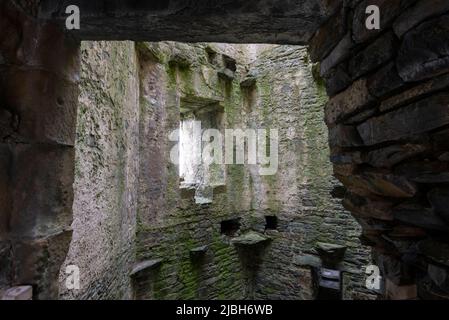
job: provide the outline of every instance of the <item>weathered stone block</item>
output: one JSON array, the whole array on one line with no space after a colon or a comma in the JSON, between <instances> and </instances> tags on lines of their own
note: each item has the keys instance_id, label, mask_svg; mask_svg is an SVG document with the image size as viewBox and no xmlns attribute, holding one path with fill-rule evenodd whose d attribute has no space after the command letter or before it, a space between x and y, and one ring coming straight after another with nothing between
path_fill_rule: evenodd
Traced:
<instances>
[{"instance_id":1,"label":"weathered stone block","mask_svg":"<svg viewBox=\"0 0 449 320\"><path fill-rule=\"evenodd\" d=\"M325 80L326 89L327 95L331 97L342 91L350 86L352 82L352 80L345 67L343 63L332 69L328 73L324 78Z\"/></svg>"},{"instance_id":2,"label":"weathered stone block","mask_svg":"<svg viewBox=\"0 0 449 320\"><path fill-rule=\"evenodd\" d=\"M443 220L430 209L423 206L418 203L410 202L406 202L394 208L393 211L394 218L402 222L415 226L422 228L431 230L448 231L449 228Z\"/></svg>"},{"instance_id":3,"label":"weathered stone block","mask_svg":"<svg viewBox=\"0 0 449 320\"><path fill-rule=\"evenodd\" d=\"M10 63L23 65L35 69L45 70L57 74L68 81L75 83L79 81L79 43L71 38L66 37L63 31L56 25L52 23L44 23L38 22L21 12L11 5L5 4L0 7L0 15L2 18L1 30L5 30L4 37L0 36L0 48L6 59Z\"/></svg>"},{"instance_id":4,"label":"weathered stone block","mask_svg":"<svg viewBox=\"0 0 449 320\"><path fill-rule=\"evenodd\" d=\"M446 292L449 292L449 269L444 268L434 264L429 264L428 267L427 272L429 276L430 279L441 289Z\"/></svg>"},{"instance_id":5,"label":"weathered stone block","mask_svg":"<svg viewBox=\"0 0 449 320\"><path fill-rule=\"evenodd\" d=\"M449 43L447 40L447 35L449 32L449 14L422 24L420 26L406 34L402 42L396 61L399 74L404 81L409 82L419 81L440 75L449 71Z\"/></svg>"},{"instance_id":6,"label":"weathered stone block","mask_svg":"<svg viewBox=\"0 0 449 320\"><path fill-rule=\"evenodd\" d=\"M332 51L325 59L321 61L320 66L320 72L321 76L327 76L330 70L349 57L354 46L351 35L349 32L337 45Z\"/></svg>"},{"instance_id":7,"label":"weathered stone block","mask_svg":"<svg viewBox=\"0 0 449 320\"><path fill-rule=\"evenodd\" d=\"M318 30L310 41L309 46L310 57L314 62L323 60L345 35L346 31L346 16L344 8L343 8L340 14L336 14L332 17L322 26Z\"/></svg>"},{"instance_id":8,"label":"weathered stone block","mask_svg":"<svg viewBox=\"0 0 449 320\"><path fill-rule=\"evenodd\" d=\"M339 148L332 148L331 154L330 157L331 162L335 164L359 164L363 162L361 158L361 154L359 151L349 152L343 151Z\"/></svg>"},{"instance_id":9,"label":"weathered stone block","mask_svg":"<svg viewBox=\"0 0 449 320\"><path fill-rule=\"evenodd\" d=\"M374 145L382 142L399 140L413 135L423 133L445 125L449 123L449 94L439 94L412 104L399 110L391 112L375 118L370 119L357 127L361 137L366 145Z\"/></svg>"},{"instance_id":10,"label":"weathered stone block","mask_svg":"<svg viewBox=\"0 0 449 320\"><path fill-rule=\"evenodd\" d=\"M406 144L402 145L394 145L371 151L362 154L363 162L367 163L375 167L383 168L389 168L407 159L415 156L429 150L429 146L420 144Z\"/></svg>"},{"instance_id":11,"label":"weathered stone block","mask_svg":"<svg viewBox=\"0 0 449 320\"><path fill-rule=\"evenodd\" d=\"M436 188L432 190L427 194L427 197L432 206L432 208L434 212L445 220L449 228L449 189L445 188Z\"/></svg>"},{"instance_id":12,"label":"weathered stone block","mask_svg":"<svg viewBox=\"0 0 449 320\"><path fill-rule=\"evenodd\" d=\"M413 300L417 298L417 288L416 284L407 285L403 285L401 286L397 285L393 282L388 279L386 281L386 295L387 299L396 300Z\"/></svg>"},{"instance_id":13,"label":"weathered stone block","mask_svg":"<svg viewBox=\"0 0 449 320\"><path fill-rule=\"evenodd\" d=\"M366 197L367 196L363 197L353 193L347 192L344 200L343 201L343 206L353 214L360 218L372 218L376 219L389 221L393 220L393 216L392 209L393 204L380 198L375 199Z\"/></svg>"},{"instance_id":14,"label":"weathered stone block","mask_svg":"<svg viewBox=\"0 0 449 320\"><path fill-rule=\"evenodd\" d=\"M416 186L405 178L403 177L388 173L376 172L363 172L365 173L354 175L356 174L343 176L336 173L336 177L350 190L364 190L377 195L381 195L396 198L406 198L413 197L417 191Z\"/></svg>"},{"instance_id":15,"label":"weathered stone block","mask_svg":"<svg viewBox=\"0 0 449 320\"><path fill-rule=\"evenodd\" d=\"M11 197L14 201L11 211L10 226L12 235L24 237L36 237L45 236L70 228L72 217L74 169L74 149L70 147L43 145L17 145L12 150L13 159L10 176Z\"/></svg>"},{"instance_id":16,"label":"weathered stone block","mask_svg":"<svg viewBox=\"0 0 449 320\"><path fill-rule=\"evenodd\" d=\"M402 261L397 257L391 255L379 254L375 253L374 258L382 272L383 276L393 284L397 286L404 286L413 285L415 282L415 273L413 267L407 264Z\"/></svg>"},{"instance_id":17,"label":"weathered stone block","mask_svg":"<svg viewBox=\"0 0 449 320\"><path fill-rule=\"evenodd\" d=\"M401 16L398 17L394 23L393 27L395 32L398 37L402 37L407 31L416 26L423 21L429 18L440 15L448 11L449 11L449 3L445 0L420 0L412 6L406 10L402 12Z\"/></svg>"},{"instance_id":18,"label":"weathered stone block","mask_svg":"<svg viewBox=\"0 0 449 320\"><path fill-rule=\"evenodd\" d=\"M352 126L339 125L329 128L329 143L331 147L353 147L362 146L363 142L360 137L356 128L356 127Z\"/></svg>"},{"instance_id":19,"label":"weathered stone block","mask_svg":"<svg viewBox=\"0 0 449 320\"><path fill-rule=\"evenodd\" d=\"M31 300L32 298L33 293L32 286L18 286L16 287L8 288L4 293L0 300Z\"/></svg>"},{"instance_id":20,"label":"weathered stone block","mask_svg":"<svg viewBox=\"0 0 449 320\"><path fill-rule=\"evenodd\" d=\"M349 72L354 80L359 77L366 74L382 65L388 61L396 54L397 40L393 33L389 32L377 39L371 44L362 51L357 54L350 60L349 65Z\"/></svg>"},{"instance_id":21,"label":"weathered stone block","mask_svg":"<svg viewBox=\"0 0 449 320\"><path fill-rule=\"evenodd\" d=\"M418 247L419 252L431 260L442 265L449 266L449 243L443 242L433 239L427 239L419 242Z\"/></svg>"},{"instance_id":22,"label":"weathered stone block","mask_svg":"<svg viewBox=\"0 0 449 320\"><path fill-rule=\"evenodd\" d=\"M67 254L71 239L72 231L65 231L48 237L34 240L24 240L13 244L15 266L14 275L14 284L29 284L35 287L34 297L38 299L55 299L58 295L58 279L60 268Z\"/></svg>"},{"instance_id":23,"label":"weathered stone block","mask_svg":"<svg viewBox=\"0 0 449 320\"><path fill-rule=\"evenodd\" d=\"M404 85L403 80L399 76L397 72L396 67L394 63L390 63L382 68L374 74L368 78L367 83L368 88L370 94L377 98L382 98L387 95L393 93Z\"/></svg>"},{"instance_id":24,"label":"weathered stone block","mask_svg":"<svg viewBox=\"0 0 449 320\"><path fill-rule=\"evenodd\" d=\"M74 145L76 125L76 118L78 95L78 88L76 84L71 83L62 80L51 73L38 70L30 70L26 71L19 68L11 68L4 74L0 75L0 99L14 115L12 116L20 118L16 131L24 140L31 142L39 142L43 143L48 142L70 145Z\"/></svg>"},{"instance_id":25,"label":"weathered stone block","mask_svg":"<svg viewBox=\"0 0 449 320\"><path fill-rule=\"evenodd\" d=\"M435 161L414 161L410 162L407 162L396 167L395 169L395 173L402 175L408 178L409 180L420 183L442 183L449 182L449 163L445 162Z\"/></svg>"},{"instance_id":26,"label":"weathered stone block","mask_svg":"<svg viewBox=\"0 0 449 320\"><path fill-rule=\"evenodd\" d=\"M413 101L421 96L444 89L445 88L449 87L449 75L447 74L428 80L428 81L413 87L385 100L383 100L379 108L383 112L387 111Z\"/></svg>"},{"instance_id":27,"label":"weathered stone block","mask_svg":"<svg viewBox=\"0 0 449 320\"><path fill-rule=\"evenodd\" d=\"M331 125L337 123L357 111L365 107L373 101L373 97L369 93L366 79L362 79L353 83L349 88L335 96L330 99L327 104L325 110L325 120L328 125Z\"/></svg>"}]
</instances>

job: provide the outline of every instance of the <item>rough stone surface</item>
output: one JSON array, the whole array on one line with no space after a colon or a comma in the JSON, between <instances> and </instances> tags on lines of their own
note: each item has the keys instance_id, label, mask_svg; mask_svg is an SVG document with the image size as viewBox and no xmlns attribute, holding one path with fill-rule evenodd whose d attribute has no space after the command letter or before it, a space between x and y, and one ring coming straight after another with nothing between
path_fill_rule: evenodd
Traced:
<instances>
[{"instance_id":1,"label":"rough stone surface","mask_svg":"<svg viewBox=\"0 0 449 320\"><path fill-rule=\"evenodd\" d=\"M321 24L329 17L333 15L341 2L340 0L330 1L307 0L298 2L292 2L287 0L269 1L252 0L223 2L175 0L169 1L144 2L128 1L111 2L107 0L100 0L93 3L89 0L74 0L71 4L78 5L84 16L82 29L72 33L83 40L128 40L157 41L166 40L196 42L203 41L253 43L279 43L302 44L308 41ZM38 17L42 19L57 19L61 25L65 22L66 15L61 0L40 1Z\"/></svg>"},{"instance_id":2,"label":"rough stone surface","mask_svg":"<svg viewBox=\"0 0 449 320\"><path fill-rule=\"evenodd\" d=\"M445 73L449 72L449 45L447 41L447 35L449 31L449 15L445 15L422 24L415 29L406 34L399 50L397 60L398 72L402 79L407 82L412 82L430 78Z\"/></svg>"},{"instance_id":3,"label":"rough stone surface","mask_svg":"<svg viewBox=\"0 0 449 320\"><path fill-rule=\"evenodd\" d=\"M136 224L138 163L139 163L138 149L139 93L138 62L133 42L101 42L95 43L87 42L82 45L81 93L78 105L78 115L75 154L75 173L73 211L73 239L60 275L60 298L119 299L132 297L131 282L129 275L131 265L134 261L134 248ZM66 265L77 265L80 269L80 290L67 290L65 286L65 269Z\"/></svg>"},{"instance_id":4,"label":"rough stone surface","mask_svg":"<svg viewBox=\"0 0 449 320\"><path fill-rule=\"evenodd\" d=\"M139 209L138 259L163 258L165 262L149 282L136 282L138 298L243 298L304 299L313 297L315 289L309 280L313 277L311 271L292 262L290 257L313 251L317 241L345 244L352 243L341 265L357 267L362 259L368 263L369 257L364 248L357 245L358 230L354 222L349 224L344 210L329 194L336 182L329 180L330 168L325 165L326 136L321 123L325 100L323 89L316 87L304 47L266 47L245 70L244 58L253 49L243 46L214 47L217 57L209 64L203 46L167 43L142 45L139 50L141 57L154 57L141 62L142 94L141 134L147 142L141 148L141 175ZM278 128L280 137L280 168L274 177L258 176L257 167L232 165L226 169L226 189L224 193L214 193L212 202L204 207L195 204L192 197L181 196L176 166L166 165L172 143L159 143L163 133L179 127L179 108L186 102L185 95L197 97L191 101L217 100L224 108L223 118L227 128L260 126ZM272 239L267 245L255 250L233 247L230 240L252 230ZM237 72L232 80L219 79L217 71L221 70L220 53L225 53L237 59ZM345 298L350 299L360 294L371 294L363 288L361 276L353 274L346 279ZM240 227L233 237L220 234L220 221L238 218ZM202 263L192 263L190 252L194 247L207 245L208 249L201 258ZM171 63L174 52L185 52L191 58L181 66ZM265 230L266 215L278 217L277 230ZM240 83L248 74L256 79L251 86L241 88ZM281 277L274 277L274 270L279 270L279 263L287 266ZM345 232L334 233L339 221L345 221ZM336 234L345 235L341 239Z\"/></svg>"}]
</instances>

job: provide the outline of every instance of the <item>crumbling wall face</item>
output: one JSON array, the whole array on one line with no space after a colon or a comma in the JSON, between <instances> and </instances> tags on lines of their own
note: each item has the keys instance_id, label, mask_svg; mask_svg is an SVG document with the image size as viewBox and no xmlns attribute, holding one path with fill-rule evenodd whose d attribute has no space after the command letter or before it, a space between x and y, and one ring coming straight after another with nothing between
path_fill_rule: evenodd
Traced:
<instances>
[{"instance_id":1,"label":"crumbling wall face","mask_svg":"<svg viewBox=\"0 0 449 320\"><path fill-rule=\"evenodd\" d=\"M139 155L139 92L138 65L134 42L82 42L82 60L76 143L73 215L73 236L69 252L60 275L60 285L61 299L112 299L131 298L131 286L129 274L134 258L135 231L137 206L137 187ZM78 266L80 271L80 290L68 290L65 285L66 274L64 269L70 265Z\"/></svg>"},{"instance_id":2,"label":"crumbling wall face","mask_svg":"<svg viewBox=\"0 0 449 320\"><path fill-rule=\"evenodd\" d=\"M133 276L136 299L218 299L242 299L248 297L246 290L245 279L236 250L230 243L231 236L221 233L220 221L244 216L248 210L249 196L243 202L215 188L212 204L199 204L195 202L195 190L182 188L177 166L170 161L170 151L176 142L171 142L169 138L172 131L179 128L182 108L198 108L213 105L218 108L226 108L230 105L229 100L234 99L233 107L238 105L239 100L236 96L238 81L226 82L217 75L220 68L209 62L205 45L199 44L194 45L166 42L139 44L141 81L140 164L141 172L139 180L139 205L137 233L137 262L147 263L150 267ZM216 58L221 59L222 51L218 51ZM244 188L243 183L239 188Z\"/></svg>"},{"instance_id":3,"label":"crumbling wall face","mask_svg":"<svg viewBox=\"0 0 449 320\"><path fill-rule=\"evenodd\" d=\"M277 129L279 133L279 168L274 176L260 176L252 169L253 188L252 197L254 204L254 224L252 228L268 235L273 239L266 250L256 280L256 297L263 299L312 299L316 297L318 290L316 275L322 263L316 249L320 242L346 247L346 252L342 261L338 261L335 268L343 272L343 291L342 295L344 299L372 299L375 295L365 288L364 273L365 269L371 262L368 248L361 245L359 240L360 228L357 223L341 205L340 199L330 196L339 188L340 183L332 177L332 167L329 161L328 137L326 128L322 122L327 97L321 84L313 76L313 66L309 61L306 48L291 46L277 46L262 53L250 67L247 78L255 78L255 85L246 89L243 97L246 107L241 113L247 125ZM276 216L278 221L276 230L265 230L266 224L265 216Z\"/></svg>"},{"instance_id":4,"label":"crumbling wall face","mask_svg":"<svg viewBox=\"0 0 449 320\"><path fill-rule=\"evenodd\" d=\"M377 263L386 279L386 296L393 299L434 298L448 298L449 290L448 200L448 119L449 97L447 93L449 64L448 46L449 16L449 2L436 0L402 1L355 1L345 1L340 12L323 25L310 42L310 52L313 59L321 62L321 75L325 78L327 91L331 97L326 107L325 118L328 127L334 173L347 188L344 204L363 226L363 243L373 246ZM364 24L368 16L365 12L368 5L377 5L380 10L380 30L369 30Z\"/></svg>"},{"instance_id":5,"label":"crumbling wall face","mask_svg":"<svg viewBox=\"0 0 449 320\"><path fill-rule=\"evenodd\" d=\"M286 299L314 299L317 293L314 272L322 265L315 249L319 241L348 247L346 255L338 267L344 274L344 298L373 298L373 294L364 288L364 266L371 263L368 251L358 240L360 228L352 218L330 194L339 183L331 177L331 167L328 163L327 133L322 121L325 92L315 83L305 47L263 46L264 53L255 55L250 52L261 52L255 47L236 45L190 45L170 42L139 44L141 90L140 161L137 262L148 267L134 276L135 297L139 299L221 298ZM196 203L194 190L182 187L177 168L170 160L170 152L175 143L169 141L169 134L180 126L180 113L190 108L196 110L197 118L206 109L220 110L219 128L237 129L277 129L279 133L279 170L272 176L261 176L257 165L226 165L223 184L213 186L213 195L210 203ZM236 70L232 71L222 64L222 55L235 60ZM266 226L266 216L278 218L275 229ZM256 61L248 65L257 56Z\"/></svg>"}]
</instances>

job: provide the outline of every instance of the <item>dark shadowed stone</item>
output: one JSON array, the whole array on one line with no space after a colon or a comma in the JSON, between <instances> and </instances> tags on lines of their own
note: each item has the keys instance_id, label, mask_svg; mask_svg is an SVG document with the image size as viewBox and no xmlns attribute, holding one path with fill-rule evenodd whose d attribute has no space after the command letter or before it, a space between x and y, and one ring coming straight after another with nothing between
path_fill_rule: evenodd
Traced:
<instances>
[{"instance_id":1,"label":"dark shadowed stone","mask_svg":"<svg viewBox=\"0 0 449 320\"><path fill-rule=\"evenodd\" d=\"M449 293L443 291L435 285L433 281L427 276L428 277L422 278L424 279L419 279L418 284L418 295L420 299L425 300L449 300Z\"/></svg>"},{"instance_id":2,"label":"dark shadowed stone","mask_svg":"<svg viewBox=\"0 0 449 320\"><path fill-rule=\"evenodd\" d=\"M345 68L344 65L340 64L335 68L331 69L325 77L326 93L331 97L349 87L352 82L352 80Z\"/></svg>"},{"instance_id":3,"label":"dark shadowed stone","mask_svg":"<svg viewBox=\"0 0 449 320\"><path fill-rule=\"evenodd\" d=\"M29 142L46 142L57 143L65 145L74 145L76 129L76 114L79 90L77 85L59 78L55 74L39 70L30 70L26 71L20 68L12 67L6 72L0 75L0 99L13 114L17 116L20 120L17 124L16 135Z\"/></svg>"},{"instance_id":4,"label":"dark shadowed stone","mask_svg":"<svg viewBox=\"0 0 449 320\"><path fill-rule=\"evenodd\" d=\"M248 76L250 77L246 77L240 84L241 87L244 88L249 88L253 87L256 83L257 82L257 78L253 76Z\"/></svg>"},{"instance_id":5,"label":"dark shadowed stone","mask_svg":"<svg viewBox=\"0 0 449 320\"><path fill-rule=\"evenodd\" d=\"M449 269L438 266L434 264L429 264L427 270L429 277L434 283L436 285L441 289L446 292L449 293Z\"/></svg>"},{"instance_id":6,"label":"dark shadowed stone","mask_svg":"<svg viewBox=\"0 0 449 320\"><path fill-rule=\"evenodd\" d=\"M351 147L362 146L363 143L358 133L357 129L353 126L338 125L329 129L329 143L331 147Z\"/></svg>"},{"instance_id":7,"label":"dark shadowed stone","mask_svg":"<svg viewBox=\"0 0 449 320\"><path fill-rule=\"evenodd\" d=\"M43 238L30 240L26 239L21 240L13 244L14 259L15 263L14 284L27 284L31 285L35 288L34 297L40 300L51 299L58 296L58 279L60 268L66 257L72 236L72 231L62 231L62 232Z\"/></svg>"},{"instance_id":8,"label":"dark shadowed stone","mask_svg":"<svg viewBox=\"0 0 449 320\"><path fill-rule=\"evenodd\" d=\"M338 148L333 148L332 152L330 156L330 161L335 164L359 164L363 162L361 158L361 152L357 151L351 152L347 151L343 151Z\"/></svg>"},{"instance_id":9,"label":"dark shadowed stone","mask_svg":"<svg viewBox=\"0 0 449 320\"><path fill-rule=\"evenodd\" d=\"M393 204L380 198L374 199L363 197L353 193L347 192L343 201L343 206L348 210L354 215L360 218L372 218L380 220L389 221L393 220L392 208Z\"/></svg>"},{"instance_id":10,"label":"dark shadowed stone","mask_svg":"<svg viewBox=\"0 0 449 320\"><path fill-rule=\"evenodd\" d=\"M418 248L419 252L433 261L444 265L449 267L449 244L433 239L426 239L418 243Z\"/></svg>"},{"instance_id":11,"label":"dark shadowed stone","mask_svg":"<svg viewBox=\"0 0 449 320\"><path fill-rule=\"evenodd\" d=\"M11 235L26 237L44 237L49 234L57 233L70 228L72 221L73 189L74 175L74 162L75 152L74 148L55 145L24 144L14 146L11 150L12 160L10 170L10 178L11 196L14 200L14 205L11 211L11 217L9 223Z\"/></svg>"},{"instance_id":12,"label":"dark shadowed stone","mask_svg":"<svg viewBox=\"0 0 449 320\"><path fill-rule=\"evenodd\" d=\"M441 231L449 231L449 228L442 219L429 208L427 208L420 204L412 201L404 203L394 208L393 207L393 212L394 218L402 222L425 229Z\"/></svg>"},{"instance_id":13,"label":"dark shadowed stone","mask_svg":"<svg viewBox=\"0 0 449 320\"><path fill-rule=\"evenodd\" d=\"M350 60L349 65L349 72L354 80L359 77L375 69L385 63L389 60L396 54L397 40L393 33L389 32L382 36L367 47L361 52L357 54Z\"/></svg>"},{"instance_id":14,"label":"dark shadowed stone","mask_svg":"<svg viewBox=\"0 0 449 320\"><path fill-rule=\"evenodd\" d=\"M445 73L449 72L449 41L447 41L447 36L449 32L449 14L425 23L406 34L400 48L396 62L399 74L404 81L411 82L423 80Z\"/></svg>"},{"instance_id":15,"label":"dark shadowed stone","mask_svg":"<svg viewBox=\"0 0 449 320\"><path fill-rule=\"evenodd\" d=\"M354 46L351 35L352 34L348 33L344 37L332 51L325 59L321 61L320 66L320 74L322 77L328 75L329 71L350 56L351 51Z\"/></svg>"},{"instance_id":16,"label":"dark shadowed stone","mask_svg":"<svg viewBox=\"0 0 449 320\"><path fill-rule=\"evenodd\" d=\"M449 129L444 129L442 130L437 132L431 135L432 144L435 150L441 152L446 152L449 148Z\"/></svg>"},{"instance_id":17,"label":"dark shadowed stone","mask_svg":"<svg viewBox=\"0 0 449 320\"><path fill-rule=\"evenodd\" d=\"M417 134L432 130L445 125L449 123L449 94L439 94L419 101L401 109L368 120L357 127L361 137L366 145L372 145L387 141L392 141L399 140Z\"/></svg>"},{"instance_id":18,"label":"dark shadowed stone","mask_svg":"<svg viewBox=\"0 0 449 320\"><path fill-rule=\"evenodd\" d=\"M415 272L413 268L407 264L403 263L401 260L394 256L381 254L375 254L374 256L375 260L381 271L381 274L392 282L397 285L402 285L413 284L415 281Z\"/></svg>"},{"instance_id":19,"label":"dark shadowed stone","mask_svg":"<svg viewBox=\"0 0 449 320\"><path fill-rule=\"evenodd\" d=\"M352 175L353 174L357 171L357 165L353 164L335 164L333 167L334 173L335 175L340 176Z\"/></svg>"},{"instance_id":20,"label":"dark shadowed stone","mask_svg":"<svg viewBox=\"0 0 449 320\"><path fill-rule=\"evenodd\" d=\"M10 178L10 172L12 156L9 146L6 144L0 144L0 175L2 178L0 181L0 240L6 239L9 231L9 225L11 210L12 202L10 196L10 187L11 183Z\"/></svg>"},{"instance_id":21,"label":"dark shadowed stone","mask_svg":"<svg viewBox=\"0 0 449 320\"><path fill-rule=\"evenodd\" d=\"M412 6L406 10L398 17L394 23L393 27L395 32L398 37L402 37L406 32L426 19L440 15L445 12L449 11L449 2L446 0L420 0Z\"/></svg>"},{"instance_id":22,"label":"dark shadowed stone","mask_svg":"<svg viewBox=\"0 0 449 320\"><path fill-rule=\"evenodd\" d=\"M388 29L392 22L394 18L400 14L404 6L404 3L411 2L413 1L391 0L363 0L357 7L354 12L354 16L352 22L353 28L353 38L356 43L362 43L376 36L380 33ZM366 13L366 8L370 5L375 5L379 7L380 13L380 29L369 30L366 26L366 20L368 16Z\"/></svg>"},{"instance_id":23,"label":"dark shadowed stone","mask_svg":"<svg viewBox=\"0 0 449 320\"><path fill-rule=\"evenodd\" d=\"M367 85L369 89L370 94L378 98L381 98L387 95L392 93L403 86L404 84L402 80L399 76L397 72L396 67L394 63L390 63L382 68L373 75L369 77L367 81Z\"/></svg>"},{"instance_id":24,"label":"dark shadowed stone","mask_svg":"<svg viewBox=\"0 0 449 320\"><path fill-rule=\"evenodd\" d=\"M0 4L0 15L2 18L0 24L0 30L2 30L0 37L0 50L6 61L12 64L21 64L36 69L44 70L58 74L59 77L74 83L79 80L79 73L78 71L80 66L78 56L79 45L77 41L73 41L65 36L64 32L55 25L50 23L38 23L33 19L18 11L16 7L9 5L6 1Z\"/></svg>"},{"instance_id":25,"label":"dark shadowed stone","mask_svg":"<svg viewBox=\"0 0 449 320\"><path fill-rule=\"evenodd\" d=\"M409 181L404 177L398 176L393 174L380 172L368 172L360 174L345 175L335 174L335 176L350 190L364 190L374 194L396 198L406 198L413 197L416 193L417 189L415 184Z\"/></svg>"},{"instance_id":26,"label":"dark shadowed stone","mask_svg":"<svg viewBox=\"0 0 449 320\"><path fill-rule=\"evenodd\" d=\"M364 229L360 238L362 245L367 245L373 247L373 252L384 254L398 255L399 254L397 250L390 242L386 241L383 237L383 232L377 231L366 231Z\"/></svg>"},{"instance_id":27,"label":"dark shadowed stone","mask_svg":"<svg viewBox=\"0 0 449 320\"><path fill-rule=\"evenodd\" d=\"M327 104L325 110L325 120L328 125L333 125L331 124L337 123L350 115L366 106L373 101L373 97L368 93L367 83L365 79L361 79L353 83L349 88L335 96L330 99Z\"/></svg>"},{"instance_id":28,"label":"dark shadowed stone","mask_svg":"<svg viewBox=\"0 0 449 320\"><path fill-rule=\"evenodd\" d=\"M318 30L310 41L309 44L309 51L311 59L315 62L323 60L330 52L340 41L344 36L346 32L346 20L345 10L342 8L342 12L333 16L322 26Z\"/></svg>"},{"instance_id":29,"label":"dark shadowed stone","mask_svg":"<svg viewBox=\"0 0 449 320\"><path fill-rule=\"evenodd\" d=\"M333 198L342 199L344 198L347 190L344 186L337 186L339 185L335 186L334 187L330 193Z\"/></svg>"},{"instance_id":30,"label":"dark shadowed stone","mask_svg":"<svg viewBox=\"0 0 449 320\"><path fill-rule=\"evenodd\" d=\"M168 40L189 42L256 43L278 43L305 44L322 24L336 12L336 8L342 1L326 1L307 0L291 2L287 0L265 1L254 0L238 1L221 1L195 0L146 1L124 0L119 1L101 0L73 0L69 4L78 5L82 14L82 27L78 30L73 30L69 33L82 40L109 40L164 41ZM63 27L67 16L63 6L59 0L40 1L39 20L48 19L55 20Z\"/></svg>"},{"instance_id":31,"label":"dark shadowed stone","mask_svg":"<svg viewBox=\"0 0 449 320\"><path fill-rule=\"evenodd\" d=\"M377 108L373 106L372 108L361 111L343 121L343 124L348 125L357 125L363 122L369 118L370 118L378 112Z\"/></svg>"},{"instance_id":32,"label":"dark shadowed stone","mask_svg":"<svg viewBox=\"0 0 449 320\"><path fill-rule=\"evenodd\" d=\"M1 269L0 276L0 288L4 288L12 285L12 278L13 259L11 243L8 241L0 241L0 271Z\"/></svg>"},{"instance_id":33,"label":"dark shadowed stone","mask_svg":"<svg viewBox=\"0 0 449 320\"><path fill-rule=\"evenodd\" d=\"M424 152L430 148L426 145L414 144L405 144L403 145L394 145L368 152L363 154L362 157L363 161L375 167L382 167L389 168L407 159L415 156Z\"/></svg>"},{"instance_id":34,"label":"dark shadowed stone","mask_svg":"<svg viewBox=\"0 0 449 320\"><path fill-rule=\"evenodd\" d=\"M378 232L383 234L384 233L391 232L393 228L390 223L387 222L389 221L375 219L371 218L364 218L357 216L353 216L356 220L361 226L363 230L370 232Z\"/></svg>"},{"instance_id":35,"label":"dark shadowed stone","mask_svg":"<svg viewBox=\"0 0 449 320\"><path fill-rule=\"evenodd\" d=\"M388 235L392 237L405 238L422 238L426 237L427 233L426 232L423 228L407 225L395 225L390 233L388 231Z\"/></svg>"},{"instance_id":36,"label":"dark shadowed stone","mask_svg":"<svg viewBox=\"0 0 449 320\"><path fill-rule=\"evenodd\" d=\"M431 190L427 195L427 197L432 206L433 211L440 216L449 224L449 189L447 188L438 188Z\"/></svg>"},{"instance_id":37,"label":"dark shadowed stone","mask_svg":"<svg viewBox=\"0 0 449 320\"><path fill-rule=\"evenodd\" d=\"M420 183L442 183L449 182L449 163L445 162L435 161L412 161L400 165L395 169L395 173L402 175L408 178L409 180Z\"/></svg>"},{"instance_id":38,"label":"dark shadowed stone","mask_svg":"<svg viewBox=\"0 0 449 320\"><path fill-rule=\"evenodd\" d=\"M420 96L434 92L449 87L449 74L444 74L444 75L428 80L428 81L413 87L394 96L383 101L380 106L380 111L384 112L407 103L413 102L414 99L420 98Z\"/></svg>"}]
</instances>

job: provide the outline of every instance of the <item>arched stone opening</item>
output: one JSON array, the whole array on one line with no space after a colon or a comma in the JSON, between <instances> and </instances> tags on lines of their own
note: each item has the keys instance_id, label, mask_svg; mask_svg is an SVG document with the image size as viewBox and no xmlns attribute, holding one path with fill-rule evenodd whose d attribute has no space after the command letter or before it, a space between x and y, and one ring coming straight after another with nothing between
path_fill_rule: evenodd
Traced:
<instances>
[{"instance_id":1,"label":"arched stone opening","mask_svg":"<svg viewBox=\"0 0 449 320\"><path fill-rule=\"evenodd\" d=\"M382 24L379 32L366 30L364 23L367 1L306 1L294 6L289 1L234 1L227 7L203 2L171 1L140 7L125 1L110 4L78 1L81 9L89 13L82 32L66 33L57 24L63 24L64 1L25 2L4 0L0 3L1 29L8 30L0 35L0 76L2 148L0 162L3 179L1 183L1 259L6 262L1 282L35 282L39 298L55 297L55 279L68 247L72 196L73 152L78 72L78 41L82 39L120 40L124 39L288 43L309 43L311 58L319 61L330 99L326 109L326 122L329 127L334 172L346 187L344 203L364 227L363 238L373 247L378 263L387 279L390 297L413 298L418 290L421 297L443 298L447 296L447 174L447 95L449 63L447 34L449 6L446 1L373 1L380 7ZM146 23L149 12L158 24ZM192 19L198 22L190 29L191 23ZM119 12L127 12L126 19Z\"/></svg>"}]
</instances>

